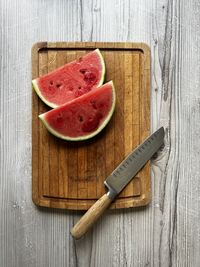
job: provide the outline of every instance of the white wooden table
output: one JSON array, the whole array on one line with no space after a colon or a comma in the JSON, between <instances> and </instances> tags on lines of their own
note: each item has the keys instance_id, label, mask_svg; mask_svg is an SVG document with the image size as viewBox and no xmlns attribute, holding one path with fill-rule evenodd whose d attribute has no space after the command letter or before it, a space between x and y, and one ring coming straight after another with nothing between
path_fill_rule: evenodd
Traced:
<instances>
[{"instance_id":1,"label":"white wooden table","mask_svg":"<svg viewBox=\"0 0 200 267\"><path fill-rule=\"evenodd\" d=\"M200 262L200 4L199 0L185 0L169 1L144 0L138 1L122 0L0 0L0 154L0 267L50 266L54 267L75 266L90 267L131 266L183 266L200 267ZM126 41L145 42L150 45L152 54L152 84L151 119L152 131L163 125L166 129L165 148L152 163L152 202L148 207L128 210L109 212L99 221L92 231L81 240L75 242L68 232L81 213L56 210L37 209L31 201L31 68L31 47L34 42L45 41Z\"/></svg>"}]
</instances>

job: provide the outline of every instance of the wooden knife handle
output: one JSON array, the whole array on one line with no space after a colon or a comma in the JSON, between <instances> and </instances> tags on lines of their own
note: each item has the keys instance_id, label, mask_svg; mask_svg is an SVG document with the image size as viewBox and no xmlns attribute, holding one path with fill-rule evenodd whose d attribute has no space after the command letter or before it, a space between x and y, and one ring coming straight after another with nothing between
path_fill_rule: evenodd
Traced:
<instances>
[{"instance_id":1,"label":"wooden knife handle","mask_svg":"<svg viewBox=\"0 0 200 267\"><path fill-rule=\"evenodd\" d=\"M78 239L82 237L93 225L111 203L112 201L108 196L107 194L104 194L98 201L93 204L93 205L81 218L71 230L71 235L76 239Z\"/></svg>"}]
</instances>

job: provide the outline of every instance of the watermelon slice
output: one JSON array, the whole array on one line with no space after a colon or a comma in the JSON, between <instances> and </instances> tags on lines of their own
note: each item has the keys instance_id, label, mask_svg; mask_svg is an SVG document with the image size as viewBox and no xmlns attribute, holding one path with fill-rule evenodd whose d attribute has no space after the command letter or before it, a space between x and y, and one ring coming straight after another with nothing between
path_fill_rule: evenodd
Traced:
<instances>
[{"instance_id":1,"label":"watermelon slice","mask_svg":"<svg viewBox=\"0 0 200 267\"><path fill-rule=\"evenodd\" d=\"M113 114L115 106L116 100L115 90L112 80L99 88L95 88L90 92L70 102L49 111L43 114L39 115L39 117L42 121L48 130L54 135L64 140L77 141L89 139L97 134L106 126Z\"/></svg>"},{"instance_id":2,"label":"watermelon slice","mask_svg":"<svg viewBox=\"0 0 200 267\"><path fill-rule=\"evenodd\" d=\"M93 88L101 86L103 84L105 73L105 64L102 56L98 48L80 58L57 69L47 74L32 81L33 86L36 92L41 99L43 101L49 106L53 108L57 107L74 99L92 90Z\"/></svg>"}]
</instances>

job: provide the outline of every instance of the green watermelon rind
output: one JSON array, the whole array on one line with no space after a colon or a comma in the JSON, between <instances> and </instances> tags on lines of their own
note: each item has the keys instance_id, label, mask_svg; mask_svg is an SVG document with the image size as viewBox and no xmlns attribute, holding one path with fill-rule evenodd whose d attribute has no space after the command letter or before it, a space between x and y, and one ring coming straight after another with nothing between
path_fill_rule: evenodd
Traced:
<instances>
[{"instance_id":1,"label":"green watermelon rind","mask_svg":"<svg viewBox=\"0 0 200 267\"><path fill-rule=\"evenodd\" d=\"M41 100L47 105L52 108L55 108L59 106L55 104L51 102L50 102L44 97L43 96L41 93L40 89L37 83L37 78L33 80L32 79L32 84L33 88ZM105 62L101 53L99 49L98 48L94 50L95 53L95 50L98 55L99 56L102 68L101 78L99 82L96 87L98 87L102 86L105 78L106 69Z\"/></svg>"},{"instance_id":2,"label":"green watermelon rind","mask_svg":"<svg viewBox=\"0 0 200 267\"><path fill-rule=\"evenodd\" d=\"M111 81L106 84L108 84L110 83L112 87L112 95L113 97L112 106L109 113L102 124L100 126L98 129L90 134L82 136L76 137L71 137L60 134L51 127L45 119L45 113L39 115L40 120L42 121L49 132L55 136L61 139L69 141L83 141L91 138L95 136L103 130L110 120L114 112L116 104L116 95L115 88L113 82L114 81ZM79 98L86 96L84 95ZM77 101L75 100L77 99L73 100L71 101Z\"/></svg>"}]
</instances>

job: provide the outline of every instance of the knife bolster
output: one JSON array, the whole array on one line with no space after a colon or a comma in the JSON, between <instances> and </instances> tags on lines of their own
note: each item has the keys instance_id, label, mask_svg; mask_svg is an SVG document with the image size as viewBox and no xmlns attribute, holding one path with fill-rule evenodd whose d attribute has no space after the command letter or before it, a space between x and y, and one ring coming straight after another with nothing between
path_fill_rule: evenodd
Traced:
<instances>
[{"instance_id":1,"label":"knife bolster","mask_svg":"<svg viewBox=\"0 0 200 267\"><path fill-rule=\"evenodd\" d=\"M108 189L107 196L113 201L117 195L117 192L112 188L114 187L112 187L105 181L104 180L104 184Z\"/></svg>"}]
</instances>

